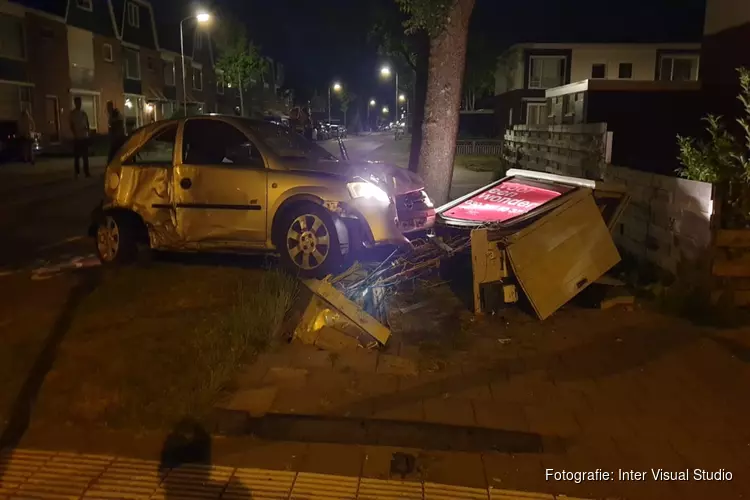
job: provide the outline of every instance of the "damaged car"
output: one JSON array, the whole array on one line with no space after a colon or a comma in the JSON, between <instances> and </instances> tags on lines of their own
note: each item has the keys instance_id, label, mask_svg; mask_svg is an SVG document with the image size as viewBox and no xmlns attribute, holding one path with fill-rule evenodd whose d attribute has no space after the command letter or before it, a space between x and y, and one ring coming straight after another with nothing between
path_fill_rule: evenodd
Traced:
<instances>
[{"instance_id":1,"label":"damaged car","mask_svg":"<svg viewBox=\"0 0 750 500\"><path fill-rule=\"evenodd\" d=\"M341 268L359 248L383 245L409 245L405 232L429 228L435 219L435 211L419 177L403 169L375 163L356 164L339 160L321 147L286 128L265 121L229 116L208 115L153 123L135 131L106 168L103 203L94 213L90 234L95 237L98 256L104 264L131 263L143 247L165 251L276 252L284 265L305 277L323 277Z\"/></svg>"}]
</instances>

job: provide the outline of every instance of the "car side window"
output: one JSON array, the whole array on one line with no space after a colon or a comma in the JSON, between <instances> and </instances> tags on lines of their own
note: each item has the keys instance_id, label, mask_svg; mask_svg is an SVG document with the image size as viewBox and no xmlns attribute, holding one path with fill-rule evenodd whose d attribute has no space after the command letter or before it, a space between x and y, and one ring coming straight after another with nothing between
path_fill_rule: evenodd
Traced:
<instances>
[{"instance_id":1,"label":"car side window","mask_svg":"<svg viewBox=\"0 0 750 500\"><path fill-rule=\"evenodd\" d=\"M244 133L232 125L223 121L211 119L190 119L185 124L183 136L183 160L185 164L196 165L215 165L238 166L262 168L265 166L262 156L257 148Z\"/></svg>"},{"instance_id":2,"label":"car side window","mask_svg":"<svg viewBox=\"0 0 750 500\"><path fill-rule=\"evenodd\" d=\"M123 163L130 165L172 165L177 131L177 124L173 124L168 126L155 134L141 147Z\"/></svg>"}]
</instances>

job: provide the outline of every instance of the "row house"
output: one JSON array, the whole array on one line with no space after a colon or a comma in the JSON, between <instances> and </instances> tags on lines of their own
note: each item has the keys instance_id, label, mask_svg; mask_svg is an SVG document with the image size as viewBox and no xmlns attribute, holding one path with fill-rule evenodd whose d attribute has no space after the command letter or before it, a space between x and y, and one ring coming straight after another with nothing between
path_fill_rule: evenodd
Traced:
<instances>
[{"instance_id":1,"label":"row house","mask_svg":"<svg viewBox=\"0 0 750 500\"><path fill-rule=\"evenodd\" d=\"M548 123L547 90L579 82L617 81L629 86L633 82L694 82L698 80L701 47L699 43L639 43L627 44L605 43L577 44L555 43L527 43L512 46L500 56L495 77L495 110L499 131L516 124L534 125Z\"/></svg>"},{"instance_id":2,"label":"row house","mask_svg":"<svg viewBox=\"0 0 750 500\"><path fill-rule=\"evenodd\" d=\"M17 122L23 108L30 111L44 142L49 145L59 144L70 138L69 117L74 98L79 97L95 134L107 133L106 103L110 101L123 112L128 132L152 121L172 117L186 107L188 113L235 113L239 108L237 85L215 68L216 49L208 32L189 20L184 23L184 79L179 27L159 23L149 0L61 0L42 2L38 0L0 0L0 123ZM274 75L271 92L278 96L278 81ZM281 65L270 63L275 76Z\"/></svg>"}]
</instances>

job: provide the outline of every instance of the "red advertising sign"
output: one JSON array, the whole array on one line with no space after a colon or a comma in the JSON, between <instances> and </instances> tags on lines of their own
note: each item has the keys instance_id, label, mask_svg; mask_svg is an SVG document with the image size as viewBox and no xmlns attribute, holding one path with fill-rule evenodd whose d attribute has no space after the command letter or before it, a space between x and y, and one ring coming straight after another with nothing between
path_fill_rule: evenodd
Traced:
<instances>
[{"instance_id":1,"label":"red advertising sign","mask_svg":"<svg viewBox=\"0 0 750 500\"><path fill-rule=\"evenodd\" d=\"M506 181L478 194L443 213L444 217L468 221L483 222L501 222L526 213L560 196L560 192L510 181Z\"/></svg>"}]
</instances>

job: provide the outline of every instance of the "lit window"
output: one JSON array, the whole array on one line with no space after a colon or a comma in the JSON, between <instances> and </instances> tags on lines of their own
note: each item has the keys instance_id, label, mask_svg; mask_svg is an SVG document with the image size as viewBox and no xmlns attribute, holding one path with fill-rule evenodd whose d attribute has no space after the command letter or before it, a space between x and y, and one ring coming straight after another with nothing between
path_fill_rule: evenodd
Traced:
<instances>
[{"instance_id":1,"label":"lit window","mask_svg":"<svg viewBox=\"0 0 750 500\"><path fill-rule=\"evenodd\" d=\"M138 50L131 49L126 47L124 50L125 55L124 59L125 65L125 70L126 78L134 80L141 80L140 63L140 55Z\"/></svg>"},{"instance_id":2,"label":"lit window","mask_svg":"<svg viewBox=\"0 0 750 500\"><path fill-rule=\"evenodd\" d=\"M694 81L698 79L698 74L699 56L688 54L665 55L661 57L660 64L659 80L666 81Z\"/></svg>"},{"instance_id":3,"label":"lit window","mask_svg":"<svg viewBox=\"0 0 750 500\"><path fill-rule=\"evenodd\" d=\"M565 83L565 68L566 58L563 56L531 56L530 60L529 77L529 88L536 89L545 89L560 86Z\"/></svg>"},{"instance_id":4,"label":"lit window","mask_svg":"<svg viewBox=\"0 0 750 500\"><path fill-rule=\"evenodd\" d=\"M103 57L104 61L109 62L113 62L114 58L113 57L113 48L111 44L107 43L105 43L102 48L103 52Z\"/></svg>"},{"instance_id":5,"label":"lit window","mask_svg":"<svg viewBox=\"0 0 750 500\"><path fill-rule=\"evenodd\" d=\"M92 0L76 0L77 5L80 9L88 11L92 11L93 9L92 4Z\"/></svg>"},{"instance_id":6,"label":"lit window","mask_svg":"<svg viewBox=\"0 0 750 500\"><path fill-rule=\"evenodd\" d=\"M128 23L131 27L140 28L140 20L139 16L140 12L138 5L130 1L127 5L127 17Z\"/></svg>"},{"instance_id":7,"label":"lit window","mask_svg":"<svg viewBox=\"0 0 750 500\"><path fill-rule=\"evenodd\" d=\"M192 75L193 83L193 89L199 91L203 89L202 69L197 67L193 67Z\"/></svg>"},{"instance_id":8,"label":"lit window","mask_svg":"<svg viewBox=\"0 0 750 500\"><path fill-rule=\"evenodd\" d=\"M175 66L174 61L164 61L164 79L165 85L170 86L175 86Z\"/></svg>"}]
</instances>

